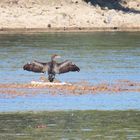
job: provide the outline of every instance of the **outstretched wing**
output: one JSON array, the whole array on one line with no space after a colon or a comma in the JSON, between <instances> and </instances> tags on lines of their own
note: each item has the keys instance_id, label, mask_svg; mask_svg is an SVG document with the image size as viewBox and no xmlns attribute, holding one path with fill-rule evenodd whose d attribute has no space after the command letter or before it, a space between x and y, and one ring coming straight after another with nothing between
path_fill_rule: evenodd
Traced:
<instances>
[{"instance_id":1,"label":"outstretched wing","mask_svg":"<svg viewBox=\"0 0 140 140\"><path fill-rule=\"evenodd\" d=\"M34 72L39 73L43 73L47 71L48 71L48 63L39 62L37 61L33 61L32 63L28 63L23 66L24 71L25 70Z\"/></svg>"},{"instance_id":2,"label":"outstretched wing","mask_svg":"<svg viewBox=\"0 0 140 140\"><path fill-rule=\"evenodd\" d=\"M58 67L59 71L59 74L66 73L71 71L72 72L78 71L79 72L80 71L79 67L74 64L71 64L73 63L67 60L65 61L61 63L60 62Z\"/></svg>"}]
</instances>

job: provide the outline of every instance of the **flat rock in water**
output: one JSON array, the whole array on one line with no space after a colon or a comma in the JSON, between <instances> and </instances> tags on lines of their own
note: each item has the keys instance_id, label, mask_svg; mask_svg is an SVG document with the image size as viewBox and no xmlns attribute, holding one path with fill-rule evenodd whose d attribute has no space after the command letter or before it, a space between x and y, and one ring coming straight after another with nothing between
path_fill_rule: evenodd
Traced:
<instances>
[{"instance_id":1,"label":"flat rock in water","mask_svg":"<svg viewBox=\"0 0 140 140\"><path fill-rule=\"evenodd\" d=\"M70 83L66 83L66 82L59 83L47 82L35 81L31 81L31 84L38 85L53 85L51 86L56 85L72 85Z\"/></svg>"}]
</instances>

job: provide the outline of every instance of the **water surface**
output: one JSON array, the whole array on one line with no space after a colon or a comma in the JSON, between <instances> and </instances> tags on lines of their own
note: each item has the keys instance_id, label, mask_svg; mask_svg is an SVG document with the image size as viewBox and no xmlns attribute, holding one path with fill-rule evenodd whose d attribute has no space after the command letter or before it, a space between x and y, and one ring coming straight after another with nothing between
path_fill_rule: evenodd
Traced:
<instances>
[{"instance_id":1,"label":"water surface","mask_svg":"<svg viewBox=\"0 0 140 140\"><path fill-rule=\"evenodd\" d=\"M139 140L140 138L140 112L138 111L72 111L66 112L60 111L58 112L40 112L32 113L34 112L26 113L10 113L0 114L0 139L21 140L36 140L40 139L45 140L43 139L52 140L52 139L59 140L94 140L92 139L101 140Z\"/></svg>"},{"instance_id":2,"label":"water surface","mask_svg":"<svg viewBox=\"0 0 140 140\"><path fill-rule=\"evenodd\" d=\"M124 93L102 94L97 94L77 95L57 95L43 94L31 95L30 91L29 94L30 95L25 96L9 97L13 95L9 95L8 98L2 97L2 94L0 97L0 112L5 112L30 111L61 111L66 110L64 111L77 110L131 110L140 110L140 93Z\"/></svg>"},{"instance_id":3,"label":"water surface","mask_svg":"<svg viewBox=\"0 0 140 140\"><path fill-rule=\"evenodd\" d=\"M140 36L140 32L96 32L94 33L51 33L29 34L1 34L0 37L0 83L19 82L29 82L34 79L34 80L38 80L40 78L40 74L28 72L22 70L23 65L28 62L34 60L45 61L49 61L52 54L58 54L62 56L61 61L68 59L72 61L79 66L81 70L80 73L70 73L58 76L57 77L58 80L71 82L84 80L93 83L107 82L105 81L111 82L118 79L125 79L129 80L140 81Z\"/></svg>"},{"instance_id":4,"label":"water surface","mask_svg":"<svg viewBox=\"0 0 140 140\"><path fill-rule=\"evenodd\" d=\"M30 61L35 60L44 61L49 61L52 54L58 54L63 57L58 61L63 61L69 59L80 67L81 71L78 73L68 73L55 77L63 82L73 82L86 81L90 83L95 84L104 82L111 83L115 81L120 79L125 80L136 81L140 81L140 32L96 32L94 33L48 33L26 34L0 34L0 83L27 83L33 80L39 80L41 74L34 73L25 71L22 68L24 64ZM12 111L47 110L90 110L88 109L95 110L115 110L140 109L140 96L139 92L125 93L107 94L91 95L81 95L77 96L63 95L53 96L48 94L46 95L40 90L37 95L29 97L15 97L6 98L1 94L0 101L0 111L3 112ZM28 92L30 94L33 92L30 89Z\"/></svg>"}]
</instances>

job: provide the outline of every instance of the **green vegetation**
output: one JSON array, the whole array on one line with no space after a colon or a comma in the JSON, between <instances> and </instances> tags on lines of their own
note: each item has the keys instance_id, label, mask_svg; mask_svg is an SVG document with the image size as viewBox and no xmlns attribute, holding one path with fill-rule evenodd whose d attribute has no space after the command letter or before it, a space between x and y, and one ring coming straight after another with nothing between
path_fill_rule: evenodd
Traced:
<instances>
[{"instance_id":1,"label":"green vegetation","mask_svg":"<svg viewBox=\"0 0 140 140\"><path fill-rule=\"evenodd\" d=\"M89 139L94 140L92 139L101 140L99 139L106 140L112 139L115 140L121 140L132 139L134 138L136 140L140 139L140 111L67 111L63 112L59 111L57 112L37 112L15 113L1 113L0 116L0 139L3 140L42 140L46 139L49 140L56 139L54 140L60 139L64 139L73 140L78 139L82 140Z\"/></svg>"}]
</instances>

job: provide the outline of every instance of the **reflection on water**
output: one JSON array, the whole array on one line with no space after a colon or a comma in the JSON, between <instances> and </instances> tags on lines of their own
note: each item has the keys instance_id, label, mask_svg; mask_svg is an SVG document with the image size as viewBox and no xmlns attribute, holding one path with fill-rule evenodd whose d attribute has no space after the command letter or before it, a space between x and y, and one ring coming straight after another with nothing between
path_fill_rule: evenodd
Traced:
<instances>
[{"instance_id":1,"label":"reflection on water","mask_svg":"<svg viewBox=\"0 0 140 140\"><path fill-rule=\"evenodd\" d=\"M60 140L94 140L92 139L101 140L124 140L129 139L133 140L133 139L137 140L140 139L140 112L138 111L77 111L61 112L57 111L59 112L38 112L30 113L12 113L0 114L0 139L21 140L29 140L48 139L53 140L51 139Z\"/></svg>"},{"instance_id":2,"label":"reflection on water","mask_svg":"<svg viewBox=\"0 0 140 140\"><path fill-rule=\"evenodd\" d=\"M124 32L114 32L116 33L110 32L98 32L94 33L53 33L31 34L1 34L0 37L0 83L19 82L28 82L32 80L38 80L41 74L37 74L24 71L22 69L23 64L34 59L42 61L46 61L50 60L50 55L56 53L62 56L61 61L67 59L71 60L78 65L81 69L80 73L70 73L58 76L57 79L64 81L70 81L68 82L85 80L93 83L105 81L111 82L118 79L125 79L132 80L136 81L140 79L138 75L140 75L140 34L139 32L134 33Z\"/></svg>"}]
</instances>

